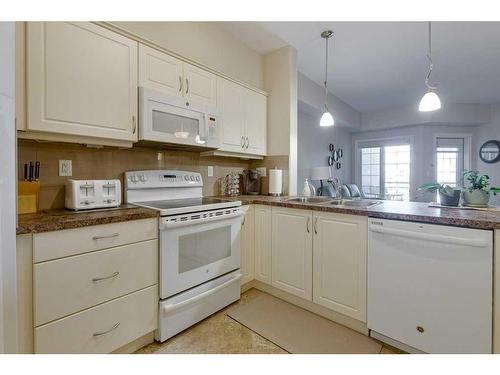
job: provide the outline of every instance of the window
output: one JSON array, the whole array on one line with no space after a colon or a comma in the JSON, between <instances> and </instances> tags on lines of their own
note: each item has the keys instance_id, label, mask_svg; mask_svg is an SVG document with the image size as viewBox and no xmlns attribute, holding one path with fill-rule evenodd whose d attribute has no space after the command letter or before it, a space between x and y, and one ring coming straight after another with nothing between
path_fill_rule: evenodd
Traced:
<instances>
[{"instance_id":1,"label":"window","mask_svg":"<svg viewBox=\"0 0 500 375\"><path fill-rule=\"evenodd\" d=\"M369 197L374 198L380 196L380 147L374 147L372 148L364 148L361 150L362 154L362 169L361 173L362 185L361 183L363 194L364 192L365 197Z\"/></svg>"},{"instance_id":2,"label":"window","mask_svg":"<svg viewBox=\"0 0 500 375\"><path fill-rule=\"evenodd\" d=\"M452 138L436 137L436 179L438 183L450 185L452 187L456 187L459 185L462 172L464 168L464 138Z\"/></svg>"},{"instance_id":3,"label":"window","mask_svg":"<svg viewBox=\"0 0 500 375\"><path fill-rule=\"evenodd\" d=\"M359 172L361 190L366 198L378 198L405 201L410 201L410 146L409 141L382 140L380 141L368 141L358 144L358 148L360 157L359 163L360 173Z\"/></svg>"}]
</instances>

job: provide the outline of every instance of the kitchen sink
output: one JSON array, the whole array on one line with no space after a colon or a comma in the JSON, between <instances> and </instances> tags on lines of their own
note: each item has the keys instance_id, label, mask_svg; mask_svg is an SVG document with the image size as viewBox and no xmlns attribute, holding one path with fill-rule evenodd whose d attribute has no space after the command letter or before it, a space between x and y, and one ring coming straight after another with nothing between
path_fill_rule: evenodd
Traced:
<instances>
[{"instance_id":1,"label":"kitchen sink","mask_svg":"<svg viewBox=\"0 0 500 375\"><path fill-rule=\"evenodd\" d=\"M292 198L286 199L286 202L290 202L309 203L326 203L332 201L333 198L329 197L296 197Z\"/></svg>"},{"instance_id":2,"label":"kitchen sink","mask_svg":"<svg viewBox=\"0 0 500 375\"><path fill-rule=\"evenodd\" d=\"M332 200L331 202L327 202L328 204L333 205L340 207L365 208L369 208L377 205L383 203L382 201L376 200L360 199L354 200L350 200L338 199L336 200Z\"/></svg>"}]
</instances>

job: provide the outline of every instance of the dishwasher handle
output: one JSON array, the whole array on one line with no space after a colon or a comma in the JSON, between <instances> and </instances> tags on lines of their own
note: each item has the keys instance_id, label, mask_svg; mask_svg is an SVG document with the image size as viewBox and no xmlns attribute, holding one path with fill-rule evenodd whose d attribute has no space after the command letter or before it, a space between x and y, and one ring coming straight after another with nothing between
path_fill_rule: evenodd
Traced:
<instances>
[{"instance_id":1,"label":"dishwasher handle","mask_svg":"<svg viewBox=\"0 0 500 375\"><path fill-rule=\"evenodd\" d=\"M420 240L436 242L450 244L475 247L481 248L489 246L489 242L479 239L467 238L451 236L430 234L426 233L416 232L412 232L404 230L392 228L385 228L381 226L370 225L370 231L383 234L394 235L399 237L403 237Z\"/></svg>"}]
</instances>

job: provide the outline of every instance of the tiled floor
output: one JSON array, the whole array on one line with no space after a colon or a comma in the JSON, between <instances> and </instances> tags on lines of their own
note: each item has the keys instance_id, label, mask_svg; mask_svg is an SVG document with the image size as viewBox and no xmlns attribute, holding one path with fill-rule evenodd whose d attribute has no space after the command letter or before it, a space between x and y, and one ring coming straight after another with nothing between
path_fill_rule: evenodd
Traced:
<instances>
[{"instance_id":1,"label":"tiled floor","mask_svg":"<svg viewBox=\"0 0 500 375\"><path fill-rule=\"evenodd\" d=\"M165 354L169 353L182 354L199 354L203 353L216 354L287 354L288 352L268 340L245 327L229 317L226 313L227 308L220 311L170 339L163 343L155 342L137 351L136 354ZM255 289L251 289L243 294L236 305L243 304L263 293ZM380 354L395 354L400 352L397 350L384 345Z\"/></svg>"}]
</instances>

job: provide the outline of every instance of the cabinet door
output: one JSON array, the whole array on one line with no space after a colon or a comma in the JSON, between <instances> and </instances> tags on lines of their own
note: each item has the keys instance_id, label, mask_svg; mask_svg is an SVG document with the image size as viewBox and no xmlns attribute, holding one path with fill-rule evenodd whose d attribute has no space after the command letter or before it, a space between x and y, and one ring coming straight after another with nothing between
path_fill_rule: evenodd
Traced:
<instances>
[{"instance_id":1,"label":"cabinet door","mask_svg":"<svg viewBox=\"0 0 500 375\"><path fill-rule=\"evenodd\" d=\"M272 241L272 285L280 289L308 300L312 300L312 215L311 211L299 209L291 209L273 208L272 213L272 226L273 230Z\"/></svg>"},{"instance_id":2,"label":"cabinet door","mask_svg":"<svg viewBox=\"0 0 500 375\"><path fill-rule=\"evenodd\" d=\"M216 107L217 101L217 91L216 87L217 81L217 77L213 74L207 71L186 63L183 64L184 88L184 94L187 99L202 103L211 106Z\"/></svg>"},{"instance_id":3,"label":"cabinet door","mask_svg":"<svg viewBox=\"0 0 500 375\"><path fill-rule=\"evenodd\" d=\"M253 280L254 278L255 257L254 246L254 206L243 206L244 214L242 221L241 234L241 243L240 247L241 251L241 272L243 276L241 280L242 285Z\"/></svg>"},{"instance_id":4,"label":"cabinet door","mask_svg":"<svg viewBox=\"0 0 500 375\"><path fill-rule=\"evenodd\" d=\"M85 22L76 23L62 22L29 22L27 30L27 60L28 130L105 138L130 141L137 141L137 43L129 39L94 24Z\"/></svg>"},{"instance_id":5,"label":"cabinet door","mask_svg":"<svg viewBox=\"0 0 500 375\"><path fill-rule=\"evenodd\" d=\"M271 285L271 271L272 255L271 251L272 241L272 227L271 208L270 206L256 205L254 214L255 244L255 279Z\"/></svg>"},{"instance_id":6,"label":"cabinet door","mask_svg":"<svg viewBox=\"0 0 500 375\"><path fill-rule=\"evenodd\" d=\"M237 152L241 153L245 151L244 147L244 120L245 116L244 95L243 87L223 78L218 78L217 84L218 98L217 102L219 110L220 137L221 151Z\"/></svg>"},{"instance_id":7,"label":"cabinet door","mask_svg":"<svg viewBox=\"0 0 500 375\"><path fill-rule=\"evenodd\" d=\"M313 269L314 279L314 302L360 321L366 322L366 294L367 230L367 218L362 216L328 213L318 213L314 212L314 265Z\"/></svg>"},{"instance_id":8,"label":"cabinet door","mask_svg":"<svg viewBox=\"0 0 500 375\"><path fill-rule=\"evenodd\" d=\"M246 152L248 153L260 155L266 155L267 147L267 97L252 90L246 88L246 98L245 102L246 106L245 117L245 135L247 138L247 145Z\"/></svg>"},{"instance_id":9,"label":"cabinet door","mask_svg":"<svg viewBox=\"0 0 500 375\"><path fill-rule=\"evenodd\" d=\"M183 78L182 76L183 62L180 60L162 52L141 44L139 44L139 86L147 87L173 95L183 96Z\"/></svg>"}]
</instances>

